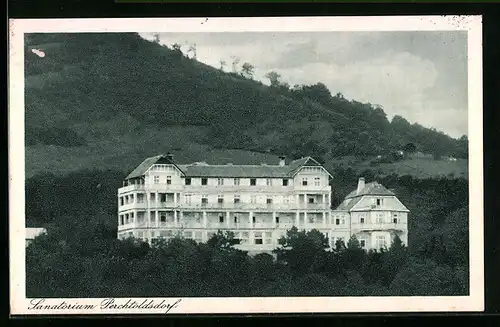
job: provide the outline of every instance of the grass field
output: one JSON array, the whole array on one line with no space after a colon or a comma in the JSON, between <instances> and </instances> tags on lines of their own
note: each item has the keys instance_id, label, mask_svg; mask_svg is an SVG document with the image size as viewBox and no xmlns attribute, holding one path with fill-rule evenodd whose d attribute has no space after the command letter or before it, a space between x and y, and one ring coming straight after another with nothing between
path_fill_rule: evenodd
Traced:
<instances>
[{"instance_id":1,"label":"grass field","mask_svg":"<svg viewBox=\"0 0 500 327\"><path fill-rule=\"evenodd\" d=\"M385 175L396 174L401 176L404 175L410 175L419 178L426 178L439 176L448 177L468 177L468 160L464 159L458 159L457 161L439 160L435 160L431 158L411 158L392 163L382 163L374 165L370 165L371 159L360 159L352 157L345 157L338 159L331 159L330 162L334 165L345 168L350 167L359 172L366 170L372 170L381 175Z\"/></svg>"}]
</instances>

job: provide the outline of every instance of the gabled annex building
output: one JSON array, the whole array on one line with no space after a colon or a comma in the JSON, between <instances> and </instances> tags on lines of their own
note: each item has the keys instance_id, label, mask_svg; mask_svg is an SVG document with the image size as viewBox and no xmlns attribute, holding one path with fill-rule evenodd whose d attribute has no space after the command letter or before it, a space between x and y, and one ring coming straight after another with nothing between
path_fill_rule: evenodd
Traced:
<instances>
[{"instance_id":1,"label":"gabled annex building","mask_svg":"<svg viewBox=\"0 0 500 327\"><path fill-rule=\"evenodd\" d=\"M349 194L341 205L333 211L331 207L331 175L315 158L307 157L286 163L285 157L281 157L277 164L245 165L211 165L203 162L180 164L174 161L173 155L169 154L147 158L126 177L122 187L118 189L118 238L134 237L151 242L156 239L173 237L178 235L200 242L205 242L218 231L232 231L241 242L237 247L252 254L273 251L278 245L278 239L294 226L301 230L316 229L324 233L332 247L339 238L346 241L354 233L366 249L390 246L391 239L397 234L407 244L407 221L408 209L396 198L395 194L376 182L367 184L361 178L356 190Z\"/></svg>"}]
</instances>

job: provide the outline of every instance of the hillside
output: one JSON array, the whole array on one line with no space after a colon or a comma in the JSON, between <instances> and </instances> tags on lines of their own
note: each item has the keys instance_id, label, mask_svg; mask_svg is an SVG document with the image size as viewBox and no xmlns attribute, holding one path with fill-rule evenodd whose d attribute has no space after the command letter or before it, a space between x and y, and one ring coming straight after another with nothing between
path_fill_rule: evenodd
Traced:
<instances>
[{"instance_id":1,"label":"hillside","mask_svg":"<svg viewBox=\"0 0 500 327\"><path fill-rule=\"evenodd\" d=\"M27 36L25 53L26 91L26 177L45 172L63 174L82 169L110 169L128 171L147 156L173 151L178 161L206 161L214 163L276 162L278 155L285 154L292 158L308 155L318 158L332 169L348 155L370 157L399 150L409 143L413 143L418 151L435 155L467 158L467 142L465 138L457 140L435 130L408 123L403 117L395 117L390 123L382 109L374 106L344 99L340 93L334 96L322 84L297 86L291 89L283 84L270 87L234 73L226 73L183 56L181 52L143 39L135 34L33 34ZM420 174L435 175L467 175L466 159L452 163L440 162L437 170L435 164L418 165L402 171L397 163L370 167L382 173ZM32 53L30 49L40 49L47 55L42 58ZM364 170L366 165L356 161L352 168Z\"/></svg>"}]
</instances>

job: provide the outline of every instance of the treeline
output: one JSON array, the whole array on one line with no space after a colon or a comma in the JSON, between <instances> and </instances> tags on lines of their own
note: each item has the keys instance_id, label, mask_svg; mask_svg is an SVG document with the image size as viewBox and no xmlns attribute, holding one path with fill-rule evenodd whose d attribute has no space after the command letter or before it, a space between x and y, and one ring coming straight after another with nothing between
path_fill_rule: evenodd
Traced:
<instances>
[{"instance_id":1,"label":"treeline","mask_svg":"<svg viewBox=\"0 0 500 327\"><path fill-rule=\"evenodd\" d=\"M325 239L320 233L291 230L284 244L289 246L276 252L277 260L268 255L249 256L233 247L234 243L230 235L219 235L206 244L196 244L193 240L176 239L152 248L141 242L117 240L116 190L121 184L124 173L113 171L83 171L65 176L42 175L26 180L26 222L28 227L47 227L48 235L39 237L27 250L27 296L41 297L120 296L255 296L324 295L463 295L468 293L468 202L467 181L460 179L434 179L420 180L409 177L388 176L383 178L363 173L368 182L375 179L395 192L400 200L411 210L409 221L409 247L396 243L387 250L366 253L360 250L355 240L350 240L346 247L338 243L334 252L325 251ZM336 169L335 174L334 196L342 198L356 187L358 175L352 170Z\"/></svg>"},{"instance_id":2,"label":"treeline","mask_svg":"<svg viewBox=\"0 0 500 327\"><path fill-rule=\"evenodd\" d=\"M207 126L210 130L204 142L214 147L235 148L289 155L294 158L309 155L316 157L354 155L378 155L401 149L406 143L413 142L419 152L467 158L467 137L457 140L435 130L412 124L398 116L389 122L383 109L379 106L345 99L339 92L333 95L324 84L288 86L276 72L269 72L270 88L252 79L253 66L247 62L241 73L229 72L202 64L193 57L184 56L175 43L171 48L145 40L136 34L116 33L80 33L57 35L29 35L26 50L26 78L41 75L45 82L26 91L26 115L34 126L38 121L51 122L50 127L65 126L81 121L111 119L121 112L131 115L147 126L192 125ZM28 50L39 45L48 53L42 60ZM40 115L49 114L47 119L39 119Z\"/></svg>"},{"instance_id":3,"label":"treeline","mask_svg":"<svg viewBox=\"0 0 500 327\"><path fill-rule=\"evenodd\" d=\"M428 258L411 256L397 237L389 248L367 252L359 247L359 243L353 236L347 244L338 241L333 251L326 251L327 241L320 232L313 230L307 233L293 229L279 241L283 244L275 250L278 259L269 254L259 254L253 257L233 246L238 243L229 232L224 235L220 232L205 243L199 243L178 237L157 242L151 247L146 243L132 239L120 241L103 232L102 225L95 228L83 222L77 224L78 232L69 237L63 235L70 232L55 227L48 230L48 234L37 237L28 247L26 253L26 281L27 297L171 297L239 297L262 296L448 296L468 294L468 269L465 265L439 263Z\"/></svg>"}]
</instances>

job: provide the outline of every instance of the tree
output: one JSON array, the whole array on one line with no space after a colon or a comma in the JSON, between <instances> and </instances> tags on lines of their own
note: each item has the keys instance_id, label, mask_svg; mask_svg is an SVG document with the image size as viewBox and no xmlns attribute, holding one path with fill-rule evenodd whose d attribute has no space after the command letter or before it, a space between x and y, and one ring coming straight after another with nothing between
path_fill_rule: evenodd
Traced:
<instances>
[{"instance_id":1,"label":"tree","mask_svg":"<svg viewBox=\"0 0 500 327\"><path fill-rule=\"evenodd\" d=\"M179 43L175 43L171 45L171 48L174 52L176 54L179 56L183 56L183 53L181 49L181 45Z\"/></svg>"},{"instance_id":2,"label":"tree","mask_svg":"<svg viewBox=\"0 0 500 327\"><path fill-rule=\"evenodd\" d=\"M232 62L232 72L235 73L237 72L237 65L239 64L240 60L240 58L235 56L231 56Z\"/></svg>"},{"instance_id":3,"label":"tree","mask_svg":"<svg viewBox=\"0 0 500 327\"><path fill-rule=\"evenodd\" d=\"M350 270L354 271L361 272L361 268L364 262L366 253L361 247L359 242L355 235L352 235L349 240L345 249L342 254L342 261L344 266L346 270Z\"/></svg>"},{"instance_id":4,"label":"tree","mask_svg":"<svg viewBox=\"0 0 500 327\"><path fill-rule=\"evenodd\" d=\"M158 44L160 43L160 37L159 33L154 33L153 36L153 42L154 42Z\"/></svg>"},{"instance_id":5,"label":"tree","mask_svg":"<svg viewBox=\"0 0 500 327\"><path fill-rule=\"evenodd\" d=\"M226 66L226 61L221 59L220 61L219 59L220 66L220 70L223 71L224 71L224 67Z\"/></svg>"},{"instance_id":6,"label":"tree","mask_svg":"<svg viewBox=\"0 0 500 327\"><path fill-rule=\"evenodd\" d=\"M254 73L254 66L247 62L245 62L242 66L242 75L247 77L251 79Z\"/></svg>"},{"instance_id":7,"label":"tree","mask_svg":"<svg viewBox=\"0 0 500 327\"><path fill-rule=\"evenodd\" d=\"M272 87L276 87L280 86L281 82L280 81L281 75L278 73L274 71L270 71L272 72L269 72L264 76L270 80L270 84Z\"/></svg>"},{"instance_id":8,"label":"tree","mask_svg":"<svg viewBox=\"0 0 500 327\"><path fill-rule=\"evenodd\" d=\"M196 60L197 59L196 48L196 44L192 44L194 45L190 45L187 52L188 54L191 53L192 55L192 59Z\"/></svg>"},{"instance_id":9,"label":"tree","mask_svg":"<svg viewBox=\"0 0 500 327\"><path fill-rule=\"evenodd\" d=\"M283 262L288 266L292 275L296 277L304 275L312 271L315 263L318 259L318 257L324 255L326 247L328 249L328 241L322 233L314 229L308 232L300 231L294 226L293 228L287 231L287 235L279 240L280 247L279 247L272 252L277 253L278 261Z\"/></svg>"},{"instance_id":10,"label":"tree","mask_svg":"<svg viewBox=\"0 0 500 327\"><path fill-rule=\"evenodd\" d=\"M416 152L416 145L413 143L408 143L404 145L402 150L406 153L411 153L409 154Z\"/></svg>"}]
</instances>

